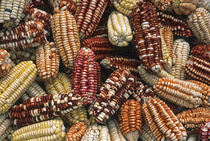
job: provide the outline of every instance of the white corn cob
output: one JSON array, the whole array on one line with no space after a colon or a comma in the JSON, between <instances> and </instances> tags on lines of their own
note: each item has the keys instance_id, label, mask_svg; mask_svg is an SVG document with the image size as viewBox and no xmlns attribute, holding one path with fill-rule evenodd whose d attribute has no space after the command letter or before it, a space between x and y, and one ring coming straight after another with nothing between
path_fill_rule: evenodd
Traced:
<instances>
[{"instance_id":1,"label":"white corn cob","mask_svg":"<svg viewBox=\"0 0 210 141\"><path fill-rule=\"evenodd\" d=\"M10 126L10 121L8 115L8 113L3 113L5 114L1 114L0 117L0 139L1 141L5 139L8 135L10 133L11 129L9 126Z\"/></svg>"}]
</instances>

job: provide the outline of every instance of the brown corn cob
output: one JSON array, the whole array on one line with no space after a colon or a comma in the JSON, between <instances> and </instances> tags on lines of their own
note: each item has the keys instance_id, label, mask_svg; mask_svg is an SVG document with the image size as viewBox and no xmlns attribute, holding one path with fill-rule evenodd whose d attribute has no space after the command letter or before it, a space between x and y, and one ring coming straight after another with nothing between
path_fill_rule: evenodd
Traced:
<instances>
[{"instance_id":1,"label":"brown corn cob","mask_svg":"<svg viewBox=\"0 0 210 141\"><path fill-rule=\"evenodd\" d=\"M185 129L181 123L179 122L177 118L167 105L162 101L159 99L150 99L145 103L144 103L142 108L143 110L143 115L146 122L146 124L150 129L157 140L177 140L179 141L186 140L187 136L186 130Z\"/></svg>"},{"instance_id":2,"label":"brown corn cob","mask_svg":"<svg viewBox=\"0 0 210 141\"><path fill-rule=\"evenodd\" d=\"M174 0L172 7L172 8L177 15L188 15L195 11L196 9L197 0Z\"/></svg>"},{"instance_id":3,"label":"brown corn cob","mask_svg":"<svg viewBox=\"0 0 210 141\"><path fill-rule=\"evenodd\" d=\"M210 62L210 52L209 54L210 50L210 45L198 45L196 46L191 49L191 55L192 55L199 58L204 60L208 62Z\"/></svg>"},{"instance_id":4,"label":"brown corn cob","mask_svg":"<svg viewBox=\"0 0 210 141\"><path fill-rule=\"evenodd\" d=\"M65 66L66 67L72 69L74 60L80 47L80 42L77 27L76 22L73 15L68 11L61 11L59 12L54 14L51 20L51 26L54 40L55 40L56 47L58 48L61 58Z\"/></svg>"},{"instance_id":5,"label":"brown corn cob","mask_svg":"<svg viewBox=\"0 0 210 141\"><path fill-rule=\"evenodd\" d=\"M11 71L4 77L0 80L0 114L1 114L9 110L12 106L21 96L28 88L31 85L35 78L37 70L35 64L34 65L32 61L26 61L18 64L17 66L13 67Z\"/></svg>"},{"instance_id":6,"label":"brown corn cob","mask_svg":"<svg viewBox=\"0 0 210 141\"><path fill-rule=\"evenodd\" d=\"M201 86L193 82L185 81L176 79L166 78L160 78L156 84L156 85L153 86L155 93L162 98L167 100L178 105L183 106L189 108L194 108L202 105L206 105L206 103L210 103L210 102L205 101L208 99L208 95L210 94L209 90L209 86L205 85L206 86Z\"/></svg>"},{"instance_id":7,"label":"brown corn cob","mask_svg":"<svg viewBox=\"0 0 210 141\"><path fill-rule=\"evenodd\" d=\"M11 59L10 60L10 55L6 50L0 49L0 77L4 76L11 70L13 65Z\"/></svg>"},{"instance_id":8,"label":"brown corn cob","mask_svg":"<svg viewBox=\"0 0 210 141\"><path fill-rule=\"evenodd\" d=\"M12 140L15 141L31 140L56 141L63 141L65 137L65 128L62 120L47 120L49 121L45 121L38 123L34 124L23 127L17 130L12 133Z\"/></svg>"},{"instance_id":9,"label":"brown corn cob","mask_svg":"<svg viewBox=\"0 0 210 141\"><path fill-rule=\"evenodd\" d=\"M72 13L76 13L75 12L77 8L77 3L73 0L52 0L52 5L51 3L53 10L53 12L56 13L60 11L62 11L66 10Z\"/></svg>"},{"instance_id":10,"label":"brown corn cob","mask_svg":"<svg viewBox=\"0 0 210 141\"><path fill-rule=\"evenodd\" d=\"M75 16L77 23L79 34L80 38L82 39L91 35L95 30L101 18L108 3L108 0L81 0L77 8Z\"/></svg>"},{"instance_id":11,"label":"brown corn cob","mask_svg":"<svg viewBox=\"0 0 210 141\"><path fill-rule=\"evenodd\" d=\"M75 124L69 129L69 130L65 137L65 141L80 141L82 137L86 132L87 131L87 127L84 122L79 122Z\"/></svg>"},{"instance_id":12,"label":"brown corn cob","mask_svg":"<svg viewBox=\"0 0 210 141\"><path fill-rule=\"evenodd\" d=\"M73 95L82 99L84 105L92 104L93 101L96 97L97 92L99 88L98 87L98 79L99 81L98 76L97 63L95 59L95 55L93 51L89 48L82 47L84 48L81 48L77 55L77 57L75 58L72 76L72 83Z\"/></svg>"},{"instance_id":13,"label":"brown corn cob","mask_svg":"<svg viewBox=\"0 0 210 141\"><path fill-rule=\"evenodd\" d=\"M204 124L201 128L200 133L200 140L204 141L208 141L210 138L210 133L209 135L210 131L210 121L208 121L208 122Z\"/></svg>"},{"instance_id":14,"label":"brown corn cob","mask_svg":"<svg viewBox=\"0 0 210 141\"><path fill-rule=\"evenodd\" d=\"M149 2L143 2L139 1L137 8L136 6L133 11L130 15L130 22L134 32L135 32L135 39L134 39L137 52L141 62L148 72L149 71L158 72L161 70L162 62L161 40L160 35L160 31L159 26L157 13L155 7Z\"/></svg>"},{"instance_id":15,"label":"brown corn cob","mask_svg":"<svg viewBox=\"0 0 210 141\"><path fill-rule=\"evenodd\" d=\"M42 22L38 21L35 21L31 20L33 21L28 21L23 24L21 24L17 27L10 30L4 31L5 32L0 32L0 47L1 49L12 50L22 49L34 47L40 46L41 44L45 42L44 26Z\"/></svg>"},{"instance_id":16,"label":"brown corn cob","mask_svg":"<svg viewBox=\"0 0 210 141\"><path fill-rule=\"evenodd\" d=\"M190 57L187 62L186 66L185 67L185 73L192 78L203 82L209 85L210 83L210 63L204 60L194 57Z\"/></svg>"},{"instance_id":17,"label":"brown corn cob","mask_svg":"<svg viewBox=\"0 0 210 141\"><path fill-rule=\"evenodd\" d=\"M128 140L129 141L137 141L139 137L140 132L141 134L142 119L141 115L142 111L140 103L132 99L128 100L121 106L120 111L118 116L119 126L122 133Z\"/></svg>"},{"instance_id":18,"label":"brown corn cob","mask_svg":"<svg viewBox=\"0 0 210 141\"><path fill-rule=\"evenodd\" d=\"M158 9L162 11L171 10L172 2L174 2L174 0L151 0L151 1L156 7Z\"/></svg>"},{"instance_id":19,"label":"brown corn cob","mask_svg":"<svg viewBox=\"0 0 210 141\"><path fill-rule=\"evenodd\" d=\"M50 119L58 116L62 116L74 109L75 109L81 106L82 105L78 98L72 97L72 96L71 92L70 94L50 95L41 96L35 97L25 100L22 104L13 106L11 110L10 111L10 117L12 125L25 125Z\"/></svg>"},{"instance_id":20,"label":"brown corn cob","mask_svg":"<svg viewBox=\"0 0 210 141\"><path fill-rule=\"evenodd\" d=\"M119 69L115 71L114 71L105 82L101 88L98 96L95 101L94 100L93 106L90 112L90 115L92 115L95 117L95 121L99 123L103 123L113 115L121 106L128 98L132 93L133 89L133 84L134 84L136 80L135 79L130 72L130 71L123 69Z\"/></svg>"},{"instance_id":21,"label":"brown corn cob","mask_svg":"<svg viewBox=\"0 0 210 141\"><path fill-rule=\"evenodd\" d=\"M8 119L9 117L8 118L8 113L3 113L5 114L1 114L0 117L0 130L1 128L0 133L0 139L1 141L5 139L8 135L10 133L11 129L9 126L10 126L10 120Z\"/></svg>"},{"instance_id":22,"label":"brown corn cob","mask_svg":"<svg viewBox=\"0 0 210 141\"><path fill-rule=\"evenodd\" d=\"M183 124L186 129L188 129L199 128L203 126L203 124L209 121L210 121L210 110L209 108L199 107L197 108L186 110L178 114L177 117L182 124Z\"/></svg>"},{"instance_id":23,"label":"brown corn cob","mask_svg":"<svg viewBox=\"0 0 210 141\"><path fill-rule=\"evenodd\" d=\"M159 21L163 27L164 26L170 28L174 34L179 36L188 37L192 36L192 34L189 26L182 20L177 17L176 17L173 15L168 13L164 13L159 11L158 13L157 13L159 17Z\"/></svg>"},{"instance_id":24,"label":"brown corn cob","mask_svg":"<svg viewBox=\"0 0 210 141\"><path fill-rule=\"evenodd\" d=\"M156 141L156 140L152 132L147 125L144 124L142 128L142 131L140 137L142 141Z\"/></svg>"},{"instance_id":25,"label":"brown corn cob","mask_svg":"<svg viewBox=\"0 0 210 141\"><path fill-rule=\"evenodd\" d=\"M71 93L72 91L72 87L71 80L65 73L59 72L57 78L56 78L51 82L45 82L45 87L48 93L53 95L62 94Z\"/></svg>"},{"instance_id":26,"label":"brown corn cob","mask_svg":"<svg viewBox=\"0 0 210 141\"><path fill-rule=\"evenodd\" d=\"M46 42L44 46L41 46L37 48L36 55L36 61L38 73L40 78L45 81L51 80L56 78L58 73L59 69L60 62L59 53L53 42L49 43L50 42Z\"/></svg>"},{"instance_id":27,"label":"brown corn cob","mask_svg":"<svg viewBox=\"0 0 210 141\"><path fill-rule=\"evenodd\" d=\"M103 38L108 37L108 31L107 26L99 26L101 25L97 26L97 27L94 33L88 38L87 39L92 38L105 37ZM85 39L83 41L84 43L86 39Z\"/></svg>"}]
</instances>

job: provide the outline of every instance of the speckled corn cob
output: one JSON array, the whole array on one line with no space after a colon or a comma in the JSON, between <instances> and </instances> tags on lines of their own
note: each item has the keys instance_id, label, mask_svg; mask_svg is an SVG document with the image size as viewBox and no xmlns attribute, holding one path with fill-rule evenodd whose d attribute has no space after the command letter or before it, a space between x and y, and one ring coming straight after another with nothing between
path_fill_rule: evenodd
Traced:
<instances>
[{"instance_id":1,"label":"speckled corn cob","mask_svg":"<svg viewBox=\"0 0 210 141\"><path fill-rule=\"evenodd\" d=\"M80 141L83 136L87 131L88 128L87 127L84 122L79 122L75 124L69 129L69 130L65 137L65 141Z\"/></svg>"},{"instance_id":2,"label":"speckled corn cob","mask_svg":"<svg viewBox=\"0 0 210 141\"><path fill-rule=\"evenodd\" d=\"M172 74L175 78L179 79L184 80L184 68L186 64L189 54L190 48L189 43L185 41L182 39L177 39L179 40L175 40L173 50L173 56L174 54L173 61Z\"/></svg>"},{"instance_id":3,"label":"speckled corn cob","mask_svg":"<svg viewBox=\"0 0 210 141\"><path fill-rule=\"evenodd\" d=\"M144 103L142 108L143 110L143 115L146 122L146 124L150 129L157 140L174 140L181 141L186 140L187 136L186 130L185 129L181 123L179 122L177 118L167 105L164 102L159 99L150 99L145 103Z\"/></svg>"},{"instance_id":4,"label":"speckled corn cob","mask_svg":"<svg viewBox=\"0 0 210 141\"><path fill-rule=\"evenodd\" d=\"M71 92L70 94L50 95L34 97L29 99L25 100L22 104L13 106L11 110L10 111L10 117L12 125L25 125L50 119L58 116L62 116L74 109L75 109L81 106L83 104L77 98L73 97L72 96Z\"/></svg>"},{"instance_id":5,"label":"speckled corn cob","mask_svg":"<svg viewBox=\"0 0 210 141\"><path fill-rule=\"evenodd\" d=\"M5 75L11 70L13 65L11 60L10 57L10 52L9 54L6 50L0 49L0 77L1 77Z\"/></svg>"},{"instance_id":6,"label":"speckled corn cob","mask_svg":"<svg viewBox=\"0 0 210 141\"><path fill-rule=\"evenodd\" d=\"M108 22L107 24L108 32L108 36L109 40L112 44L120 47L127 46L128 46L129 43L133 38L132 32L128 18L128 17L119 12L115 11L113 11L109 16Z\"/></svg>"},{"instance_id":7,"label":"speckled corn cob","mask_svg":"<svg viewBox=\"0 0 210 141\"><path fill-rule=\"evenodd\" d=\"M204 60L194 57L190 57L187 62L186 66L185 67L185 73L192 78L203 82L209 85L210 83L210 63Z\"/></svg>"},{"instance_id":8,"label":"speckled corn cob","mask_svg":"<svg viewBox=\"0 0 210 141\"><path fill-rule=\"evenodd\" d=\"M108 121L108 126L111 138L112 141L126 141L125 137L123 136L120 130L118 123L115 119L111 119L109 120Z\"/></svg>"},{"instance_id":9,"label":"speckled corn cob","mask_svg":"<svg viewBox=\"0 0 210 141\"><path fill-rule=\"evenodd\" d=\"M101 18L108 3L108 0L81 0L77 8L75 16L77 23L79 34L80 38L82 39L91 35L95 30Z\"/></svg>"},{"instance_id":10,"label":"speckled corn cob","mask_svg":"<svg viewBox=\"0 0 210 141\"><path fill-rule=\"evenodd\" d=\"M188 15L195 11L196 9L197 0L174 0L172 7L172 8L177 15Z\"/></svg>"},{"instance_id":11,"label":"speckled corn cob","mask_svg":"<svg viewBox=\"0 0 210 141\"><path fill-rule=\"evenodd\" d=\"M66 67L72 69L74 60L80 47L80 43L77 26L76 22L73 15L68 11L59 11L59 12L54 14L51 20L51 26L54 40L55 40L56 47L58 48L61 58L65 66Z\"/></svg>"},{"instance_id":12,"label":"speckled corn cob","mask_svg":"<svg viewBox=\"0 0 210 141\"><path fill-rule=\"evenodd\" d=\"M178 114L177 117L182 124L183 124L186 129L188 129L199 128L203 126L203 124L209 121L210 121L210 110L209 108L199 107L198 108L186 110Z\"/></svg>"},{"instance_id":13,"label":"speckled corn cob","mask_svg":"<svg viewBox=\"0 0 210 141\"><path fill-rule=\"evenodd\" d=\"M5 139L8 135L10 133L11 129L9 126L10 126L10 120L8 119L9 117L8 118L8 113L3 113L5 114L1 114L0 117L0 139L1 141Z\"/></svg>"},{"instance_id":14,"label":"speckled corn cob","mask_svg":"<svg viewBox=\"0 0 210 141\"><path fill-rule=\"evenodd\" d=\"M197 3L197 7L202 7L206 9L210 12L210 1L208 0L199 0Z\"/></svg>"},{"instance_id":15,"label":"speckled corn cob","mask_svg":"<svg viewBox=\"0 0 210 141\"><path fill-rule=\"evenodd\" d=\"M156 141L156 140L152 132L147 125L144 124L142 128L142 133L141 131L140 137L142 141Z\"/></svg>"},{"instance_id":16,"label":"speckled corn cob","mask_svg":"<svg viewBox=\"0 0 210 141\"><path fill-rule=\"evenodd\" d=\"M206 103L210 103L210 102L207 102L208 98L209 93L210 94L209 90L209 86L206 85L200 86L197 84L193 82L185 81L176 79L166 78L160 78L157 83L153 86L155 93L162 98L167 100L178 105L183 106L189 108L194 108L202 105L206 105Z\"/></svg>"},{"instance_id":17,"label":"speckled corn cob","mask_svg":"<svg viewBox=\"0 0 210 141\"><path fill-rule=\"evenodd\" d=\"M39 76L42 80L47 81L54 79L57 77L59 71L60 59L59 53L53 42L49 43L50 42L46 42L44 46L41 46L37 48L36 55L36 60L37 68Z\"/></svg>"},{"instance_id":18,"label":"speckled corn cob","mask_svg":"<svg viewBox=\"0 0 210 141\"><path fill-rule=\"evenodd\" d=\"M10 108L21 96L28 88L32 83L33 82L36 75L37 70L35 64L34 65L32 61L27 61L19 63L17 66L16 66L4 77L0 80L0 92L1 90L0 97L0 114L1 114L9 110Z\"/></svg>"},{"instance_id":19,"label":"speckled corn cob","mask_svg":"<svg viewBox=\"0 0 210 141\"><path fill-rule=\"evenodd\" d=\"M64 11L65 10L72 12L70 13L75 13L75 12L77 8L77 3L73 0L50 0L53 2L50 3L52 6L54 13L58 12L62 10Z\"/></svg>"},{"instance_id":20,"label":"speckled corn cob","mask_svg":"<svg viewBox=\"0 0 210 141\"><path fill-rule=\"evenodd\" d=\"M210 121L208 121L208 122L204 124L201 128L200 133L200 140L204 141L208 141L210 138Z\"/></svg>"},{"instance_id":21,"label":"speckled corn cob","mask_svg":"<svg viewBox=\"0 0 210 141\"><path fill-rule=\"evenodd\" d=\"M122 133L127 139L129 141L137 141L139 137L139 133L140 135L142 128L141 130L142 122L142 116L141 118L142 111L140 103L132 99L128 100L121 106L120 111L118 116L119 124L120 129Z\"/></svg>"},{"instance_id":22,"label":"speckled corn cob","mask_svg":"<svg viewBox=\"0 0 210 141\"><path fill-rule=\"evenodd\" d=\"M151 1L156 7L158 9L162 11L171 10L172 2L173 4L174 0L151 0Z\"/></svg>"},{"instance_id":23,"label":"speckled corn cob","mask_svg":"<svg viewBox=\"0 0 210 141\"><path fill-rule=\"evenodd\" d=\"M195 36L196 36L198 40L204 43L209 44L210 44L210 21L209 23L210 16L209 12L206 9L202 8L197 8L195 12L188 16L188 21L187 21L189 26L191 29L194 35Z\"/></svg>"},{"instance_id":24,"label":"speckled corn cob","mask_svg":"<svg viewBox=\"0 0 210 141\"><path fill-rule=\"evenodd\" d=\"M60 94L64 94L71 93L72 91L71 79L67 76L69 75L64 74L66 73L59 72L57 78L56 78L51 82L45 82L45 87L48 93L54 95Z\"/></svg>"},{"instance_id":25,"label":"speckled corn cob","mask_svg":"<svg viewBox=\"0 0 210 141\"><path fill-rule=\"evenodd\" d=\"M31 140L35 140L57 141L63 141L65 136L65 128L63 123L62 120L47 120L49 121L45 121L38 123L34 124L23 127L17 130L12 133L12 141L16 141Z\"/></svg>"},{"instance_id":26,"label":"speckled corn cob","mask_svg":"<svg viewBox=\"0 0 210 141\"><path fill-rule=\"evenodd\" d=\"M137 51L137 55L139 56L141 62L147 71L159 72L161 70L162 62L161 40L157 12L154 6L149 2L143 2L139 1L137 8L136 6L133 11L130 15L130 22L133 30L135 34L135 40L134 38L135 46Z\"/></svg>"},{"instance_id":27,"label":"speckled corn cob","mask_svg":"<svg viewBox=\"0 0 210 141\"><path fill-rule=\"evenodd\" d=\"M199 58L204 60L208 62L210 62L210 52L209 54L210 50L210 45L198 45L194 46L191 50L191 55L192 55Z\"/></svg>"}]
</instances>

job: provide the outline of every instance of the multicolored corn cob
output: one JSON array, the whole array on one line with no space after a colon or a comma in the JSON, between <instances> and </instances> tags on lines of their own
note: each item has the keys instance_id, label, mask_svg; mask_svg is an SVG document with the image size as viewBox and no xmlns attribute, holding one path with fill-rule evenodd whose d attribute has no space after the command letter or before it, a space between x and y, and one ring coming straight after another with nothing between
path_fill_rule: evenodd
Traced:
<instances>
[{"instance_id":1,"label":"multicolored corn cob","mask_svg":"<svg viewBox=\"0 0 210 141\"><path fill-rule=\"evenodd\" d=\"M57 12L66 10L72 13L76 13L75 12L77 8L77 3L73 0L47 0L50 1L50 4L52 8L54 13L58 13Z\"/></svg>"},{"instance_id":2,"label":"multicolored corn cob","mask_svg":"<svg viewBox=\"0 0 210 141\"><path fill-rule=\"evenodd\" d=\"M111 138L112 141L126 141L125 137L123 136L121 132L117 121L113 118L113 119L108 120L108 125L109 131Z\"/></svg>"},{"instance_id":3,"label":"multicolored corn cob","mask_svg":"<svg viewBox=\"0 0 210 141\"><path fill-rule=\"evenodd\" d=\"M0 77L5 76L12 68L13 64L10 58L10 52L9 54L6 50L0 49Z\"/></svg>"},{"instance_id":4,"label":"multicolored corn cob","mask_svg":"<svg viewBox=\"0 0 210 141\"><path fill-rule=\"evenodd\" d=\"M204 141L208 141L210 138L210 121L208 121L208 122L204 124L201 128L200 133L200 140Z\"/></svg>"},{"instance_id":5,"label":"multicolored corn cob","mask_svg":"<svg viewBox=\"0 0 210 141\"><path fill-rule=\"evenodd\" d=\"M195 11L196 10L197 0L174 0L172 7L172 8L177 15L188 15Z\"/></svg>"},{"instance_id":6,"label":"multicolored corn cob","mask_svg":"<svg viewBox=\"0 0 210 141\"><path fill-rule=\"evenodd\" d=\"M191 52L191 56L192 55L199 58L204 60L208 62L210 62L210 52L209 54L210 50L210 45L198 45L196 46L195 46L192 48L190 54Z\"/></svg>"}]
</instances>

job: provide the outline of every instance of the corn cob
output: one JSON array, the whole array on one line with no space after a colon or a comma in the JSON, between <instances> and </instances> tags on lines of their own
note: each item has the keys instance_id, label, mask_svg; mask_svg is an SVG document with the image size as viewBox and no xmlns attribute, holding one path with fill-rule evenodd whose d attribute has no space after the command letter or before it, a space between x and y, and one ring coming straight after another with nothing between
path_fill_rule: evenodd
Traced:
<instances>
[{"instance_id":1,"label":"corn cob","mask_svg":"<svg viewBox=\"0 0 210 141\"><path fill-rule=\"evenodd\" d=\"M36 8L34 7L42 9L46 9L47 7L45 4L45 0L26 0L26 7L32 8Z\"/></svg>"},{"instance_id":2,"label":"corn cob","mask_svg":"<svg viewBox=\"0 0 210 141\"><path fill-rule=\"evenodd\" d=\"M65 128L63 123L62 120L47 120L49 121L45 121L38 123L34 124L23 127L17 130L12 133L12 141L16 141L31 140L37 140L42 141L40 140L53 141L60 141L64 140L65 134Z\"/></svg>"},{"instance_id":3,"label":"corn cob","mask_svg":"<svg viewBox=\"0 0 210 141\"><path fill-rule=\"evenodd\" d=\"M100 92L98 96L95 101L94 100L93 106L90 112L90 115L92 115L95 117L95 121L99 123L103 123L113 115L121 106L128 98L132 93L133 87L134 82L135 84L135 79L130 72L130 71L124 69L121 69L114 71L105 82L101 88L100 87Z\"/></svg>"},{"instance_id":4,"label":"corn cob","mask_svg":"<svg viewBox=\"0 0 210 141\"><path fill-rule=\"evenodd\" d=\"M126 141L125 137L123 136L119 128L118 122L114 119L110 119L109 121L108 119L108 126L111 138L112 141Z\"/></svg>"},{"instance_id":5,"label":"corn cob","mask_svg":"<svg viewBox=\"0 0 210 141\"><path fill-rule=\"evenodd\" d=\"M197 3L197 7L202 7L208 10L209 13L210 11L210 1L208 0L199 0Z\"/></svg>"},{"instance_id":6,"label":"corn cob","mask_svg":"<svg viewBox=\"0 0 210 141\"><path fill-rule=\"evenodd\" d=\"M172 8L177 15L188 15L195 11L196 9L197 0L174 0L172 7Z\"/></svg>"},{"instance_id":7,"label":"corn cob","mask_svg":"<svg viewBox=\"0 0 210 141\"><path fill-rule=\"evenodd\" d=\"M13 29L2 32L0 32L0 47L1 49L12 50L22 49L34 47L40 46L41 44L45 42L44 27L43 23L39 21L28 21L24 23Z\"/></svg>"},{"instance_id":8,"label":"corn cob","mask_svg":"<svg viewBox=\"0 0 210 141\"><path fill-rule=\"evenodd\" d=\"M10 52L9 54L6 50L0 49L0 77L4 76L11 70L13 65L11 60L10 57Z\"/></svg>"},{"instance_id":9,"label":"corn cob","mask_svg":"<svg viewBox=\"0 0 210 141\"><path fill-rule=\"evenodd\" d=\"M188 24L192 31L195 37L197 37L197 39L201 42L208 44L210 44L210 22L209 24L210 15L208 11L206 9L202 8L197 8L195 12L188 16L188 21L187 19Z\"/></svg>"},{"instance_id":10,"label":"corn cob","mask_svg":"<svg viewBox=\"0 0 210 141\"><path fill-rule=\"evenodd\" d=\"M190 48L189 43L185 41L182 39L177 39L179 40L175 40L173 50L174 57L173 58L172 74L175 78L179 79L184 80L184 68L186 64L189 54Z\"/></svg>"},{"instance_id":11,"label":"corn cob","mask_svg":"<svg viewBox=\"0 0 210 141\"><path fill-rule=\"evenodd\" d=\"M77 27L76 22L73 16L70 12L66 11L61 11L59 12L54 14L51 21L51 25L52 29L53 37L55 41L56 46L58 49L62 60L65 66L66 67L72 69L74 60L80 47L80 42Z\"/></svg>"},{"instance_id":12,"label":"corn cob","mask_svg":"<svg viewBox=\"0 0 210 141\"><path fill-rule=\"evenodd\" d=\"M64 73L59 72L57 78L56 78L51 82L45 82L45 87L48 93L53 95L64 94L71 93L72 91L72 87L70 78Z\"/></svg>"},{"instance_id":13,"label":"corn cob","mask_svg":"<svg viewBox=\"0 0 210 141\"><path fill-rule=\"evenodd\" d=\"M82 137L86 132L87 131L87 127L84 122L79 122L75 124L69 129L69 130L65 137L65 141L80 141Z\"/></svg>"},{"instance_id":14,"label":"corn cob","mask_svg":"<svg viewBox=\"0 0 210 141\"><path fill-rule=\"evenodd\" d=\"M196 79L197 80L201 81L205 83L210 84L210 63L204 60L194 57L190 57L187 62L186 66L185 67L185 73L192 78Z\"/></svg>"},{"instance_id":15,"label":"corn cob","mask_svg":"<svg viewBox=\"0 0 210 141\"><path fill-rule=\"evenodd\" d=\"M75 16L77 23L79 34L80 38L82 39L91 35L95 30L101 18L108 3L108 0L88 0L90 1L85 0L81 0L77 8Z\"/></svg>"},{"instance_id":16,"label":"corn cob","mask_svg":"<svg viewBox=\"0 0 210 141\"><path fill-rule=\"evenodd\" d=\"M189 37L193 35L192 34L189 26L181 19L173 15L168 13L164 13L160 11L158 12L157 13L157 14L159 18L159 20L158 18L159 22L162 26L170 28L172 32L176 35L185 37Z\"/></svg>"},{"instance_id":17,"label":"corn cob","mask_svg":"<svg viewBox=\"0 0 210 141\"><path fill-rule=\"evenodd\" d=\"M203 124L209 121L210 121L210 110L209 108L199 107L197 108L186 110L178 114L177 117L182 124L183 124L186 129L188 129L199 128L203 126Z\"/></svg>"},{"instance_id":18,"label":"corn cob","mask_svg":"<svg viewBox=\"0 0 210 141\"><path fill-rule=\"evenodd\" d=\"M0 5L0 23L3 23L5 28L8 28L17 26L22 18L23 18L23 12L25 0L1 0Z\"/></svg>"},{"instance_id":19,"label":"corn cob","mask_svg":"<svg viewBox=\"0 0 210 141\"><path fill-rule=\"evenodd\" d=\"M66 10L72 13L75 13L77 6L76 2L73 0L51 0L50 6L51 5L52 5L51 7L53 8L53 12L56 13L60 11L62 11Z\"/></svg>"},{"instance_id":20,"label":"corn cob","mask_svg":"<svg viewBox=\"0 0 210 141\"><path fill-rule=\"evenodd\" d=\"M37 72L35 64L34 64L30 61L26 61L20 63L16 66L12 68L12 69L5 77L0 80L0 88L1 92L0 97L0 114L1 114L9 110L9 109L21 96L27 89L32 83L36 75L36 71Z\"/></svg>"},{"instance_id":21,"label":"corn cob","mask_svg":"<svg viewBox=\"0 0 210 141\"><path fill-rule=\"evenodd\" d=\"M200 133L200 140L204 141L208 141L210 138L210 133L209 135L210 131L210 121L208 121L208 122L204 124L201 128Z\"/></svg>"},{"instance_id":22,"label":"corn cob","mask_svg":"<svg viewBox=\"0 0 210 141\"><path fill-rule=\"evenodd\" d=\"M59 53L53 42L49 43L50 42L46 42L44 46L41 46L37 48L36 55L36 60L37 68L39 76L41 79L46 81L51 80L56 78L58 74L60 62Z\"/></svg>"},{"instance_id":23,"label":"corn cob","mask_svg":"<svg viewBox=\"0 0 210 141\"><path fill-rule=\"evenodd\" d=\"M161 42L158 19L157 13L155 7L149 2L143 2L139 1L137 8L136 6L133 11L130 15L130 22L134 32L135 32L135 39L134 39L137 52L141 62L146 69L148 71L159 72L161 68L162 64L162 59Z\"/></svg>"},{"instance_id":24,"label":"corn cob","mask_svg":"<svg viewBox=\"0 0 210 141\"><path fill-rule=\"evenodd\" d=\"M142 128L142 131L140 137L142 141L156 141L156 140L152 132L147 125L144 124Z\"/></svg>"},{"instance_id":25,"label":"corn cob","mask_svg":"<svg viewBox=\"0 0 210 141\"><path fill-rule=\"evenodd\" d=\"M141 113L142 111L140 103L132 99L128 100L121 106L120 111L118 116L119 124L120 129L123 135L124 136L126 137L128 141L137 141L141 132L142 120Z\"/></svg>"},{"instance_id":26,"label":"corn cob","mask_svg":"<svg viewBox=\"0 0 210 141\"><path fill-rule=\"evenodd\" d=\"M10 133L11 129L9 126L10 126L10 120L8 118L8 113L3 113L5 114L1 114L0 117L0 130L1 128L0 135L0 139L1 141L5 139L8 135Z\"/></svg>"},{"instance_id":27,"label":"corn cob","mask_svg":"<svg viewBox=\"0 0 210 141\"><path fill-rule=\"evenodd\" d=\"M10 117L12 125L25 125L50 119L58 116L62 116L74 109L75 109L81 106L82 105L78 98L72 97L72 96L71 92L70 94L50 95L34 97L26 100L22 104L13 106L10 112Z\"/></svg>"},{"instance_id":28,"label":"corn cob","mask_svg":"<svg viewBox=\"0 0 210 141\"><path fill-rule=\"evenodd\" d=\"M179 122L177 118L167 105L162 101L159 99L150 99L145 103L144 103L142 108L143 110L143 115L146 122L146 124L150 129L157 140L176 140L181 141L186 140L187 136L186 130L185 129L181 123Z\"/></svg>"},{"instance_id":29,"label":"corn cob","mask_svg":"<svg viewBox=\"0 0 210 141\"><path fill-rule=\"evenodd\" d=\"M105 37L103 38L108 37L108 31L107 26L99 26L101 25L97 26L97 28L96 28L94 33L88 38L87 39L92 38ZM83 41L84 42L86 39L84 39Z\"/></svg>"},{"instance_id":30,"label":"corn cob","mask_svg":"<svg viewBox=\"0 0 210 141\"><path fill-rule=\"evenodd\" d=\"M119 12L115 11L114 11L109 15L108 24L107 22L108 34L108 38L110 42L114 45L121 47L126 46L128 46L129 42L133 39L133 37L129 21L127 16L124 15Z\"/></svg>"},{"instance_id":31,"label":"corn cob","mask_svg":"<svg viewBox=\"0 0 210 141\"><path fill-rule=\"evenodd\" d=\"M209 93L209 86L205 85L201 86L194 82L185 81L176 79L168 78L160 78L156 84L156 85L153 86L155 93L162 98L167 100L178 105L183 106L189 108L194 108L203 105L205 105L210 102L207 102Z\"/></svg>"},{"instance_id":32,"label":"corn cob","mask_svg":"<svg viewBox=\"0 0 210 141\"><path fill-rule=\"evenodd\" d=\"M210 52L209 54L210 50L210 45L196 45L198 46L194 46L191 50L191 55L192 55L201 59L206 60L204 61L210 62Z\"/></svg>"},{"instance_id":33,"label":"corn cob","mask_svg":"<svg viewBox=\"0 0 210 141\"><path fill-rule=\"evenodd\" d=\"M82 106L83 107L80 107L71 111L70 112L66 114L62 117L64 122L68 123L70 126L79 122L82 122L87 123L88 121L87 112L86 108Z\"/></svg>"},{"instance_id":34,"label":"corn cob","mask_svg":"<svg viewBox=\"0 0 210 141\"><path fill-rule=\"evenodd\" d=\"M174 0L151 0L151 1L155 6L158 10L164 11L168 10L169 12L171 10L172 2L173 4Z\"/></svg>"}]
</instances>

